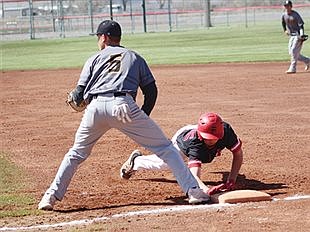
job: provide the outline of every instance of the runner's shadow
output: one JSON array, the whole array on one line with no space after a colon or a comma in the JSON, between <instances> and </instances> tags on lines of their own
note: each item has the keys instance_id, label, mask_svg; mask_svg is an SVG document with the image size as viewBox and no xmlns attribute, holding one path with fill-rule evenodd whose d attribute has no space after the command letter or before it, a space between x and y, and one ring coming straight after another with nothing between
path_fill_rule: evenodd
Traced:
<instances>
[{"instance_id":1,"label":"runner's shadow","mask_svg":"<svg viewBox=\"0 0 310 232\"><path fill-rule=\"evenodd\" d=\"M155 182L159 182L168 183L177 184L177 181L175 180L163 178L146 178L148 179L142 178L138 178L130 180L133 181L142 181Z\"/></svg>"},{"instance_id":2,"label":"runner's shadow","mask_svg":"<svg viewBox=\"0 0 310 232\"><path fill-rule=\"evenodd\" d=\"M68 213L77 212L98 210L113 209L118 209L127 207L132 206L165 206L184 205L188 205L187 201L186 196L181 196L177 197L170 197L166 198L164 202L151 202L131 203L111 205L107 206L103 205L95 207L86 207L88 206L59 210L54 210L55 212L64 213ZM240 175L239 173L237 180L237 189L247 189L261 191L276 190L285 189L289 187L284 183L265 183L259 180L251 179L247 179L245 175ZM226 181L230 172L212 172L218 174L222 174L222 179L219 181L213 182L215 181L203 181L207 185L214 186L222 183ZM140 180L154 182L160 182L172 184L177 184L176 180L167 179L163 178L155 178L145 179L141 178L139 179L133 179L136 181ZM273 196L287 193L284 191L281 192L272 193L269 195Z\"/></svg>"},{"instance_id":3,"label":"runner's shadow","mask_svg":"<svg viewBox=\"0 0 310 232\"><path fill-rule=\"evenodd\" d=\"M247 177L243 174L239 174L237 178L237 189L241 190L242 189L247 189L261 191L271 190L284 189L288 188L288 186L284 183L265 183L259 180L245 178ZM229 175L229 172L213 172L211 173L218 174L222 174L222 179L219 181L213 182L215 181L204 181L205 184L211 186L215 186L220 184L226 181ZM148 179L138 179L136 180L141 180L153 182L160 182L177 184L176 180L167 179L163 178L152 178ZM287 192L282 192L280 193L274 194L274 195L286 193Z\"/></svg>"},{"instance_id":4,"label":"runner's shadow","mask_svg":"<svg viewBox=\"0 0 310 232\"><path fill-rule=\"evenodd\" d=\"M267 190L271 190L284 189L289 187L284 183L265 183L259 180L245 178L247 177L243 174L239 174L237 178L237 189L247 189L260 191ZM213 186L220 184L224 182L228 179L229 173L230 172L214 172L212 173L218 174L222 174L222 180L217 182L212 182L210 181L204 182L205 184Z\"/></svg>"}]
</instances>

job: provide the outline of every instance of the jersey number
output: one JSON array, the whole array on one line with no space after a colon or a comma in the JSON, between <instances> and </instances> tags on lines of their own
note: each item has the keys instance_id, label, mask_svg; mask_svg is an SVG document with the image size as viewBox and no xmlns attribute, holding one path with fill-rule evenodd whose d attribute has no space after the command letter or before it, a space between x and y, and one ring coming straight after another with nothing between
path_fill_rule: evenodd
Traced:
<instances>
[{"instance_id":1,"label":"jersey number","mask_svg":"<svg viewBox=\"0 0 310 232\"><path fill-rule=\"evenodd\" d=\"M110 57L108 70L110 71L108 72L119 72L120 70L121 64L122 54L118 54L114 55L111 55Z\"/></svg>"}]
</instances>

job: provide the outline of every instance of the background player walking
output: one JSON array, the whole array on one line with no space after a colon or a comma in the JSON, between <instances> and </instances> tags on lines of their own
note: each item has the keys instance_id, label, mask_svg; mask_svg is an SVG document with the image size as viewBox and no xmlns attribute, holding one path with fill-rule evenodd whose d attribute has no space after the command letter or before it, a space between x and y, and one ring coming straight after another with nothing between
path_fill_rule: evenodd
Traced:
<instances>
[{"instance_id":1,"label":"background player walking","mask_svg":"<svg viewBox=\"0 0 310 232\"><path fill-rule=\"evenodd\" d=\"M304 40L303 41L304 31L304 23L302 17L296 11L292 10L293 4L292 6L292 2L288 0L283 3L285 10L284 14L282 16L282 25L285 33L290 36L289 42L288 45L288 50L291 57L291 63L289 69L285 72L288 74L296 73L296 71L297 61L301 61L305 63L305 70L309 70L310 60L310 58L302 55L301 52L302 47Z\"/></svg>"},{"instance_id":2,"label":"background player walking","mask_svg":"<svg viewBox=\"0 0 310 232\"><path fill-rule=\"evenodd\" d=\"M75 136L75 140L73 146L64 157L53 182L47 190L39 204L38 208L44 210L52 210L57 200L62 200L69 184L80 163L86 160L90 154L93 147L100 137L106 133L110 128L115 128L124 133L140 145L155 153L168 164L185 194L187 194L190 203L200 203L209 200L209 196L200 189L198 183L188 168L171 142L164 134L157 124L148 116L151 112L155 104L157 96L157 89L154 78L147 64L143 58L136 53L120 46L121 34L121 27L117 22L110 20L105 20L98 26L97 33L99 52L89 58L86 62L80 75L77 87L72 93L73 101L79 104L84 100L89 102ZM144 94L144 102L140 110L135 101L137 93L139 86Z\"/></svg>"},{"instance_id":3,"label":"background player walking","mask_svg":"<svg viewBox=\"0 0 310 232\"><path fill-rule=\"evenodd\" d=\"M231 126L227 123L222 121L221 117L215 113L206 113L199 116L198 124L194 125L188 125L183 127L176 132L172 139L173 144L180 151L180 157L186 157L189 159L188 166L202 189L207 193L211 195L219 191L229 190L233 190L235 187L236 180L243 161L242 143L235 133ZM233 156L232 164L230 173L225 183L210 188L206 186L200 178L201 174L201 169L202 163L211 163L216 156L219 156L224 148L228 149L232 152ZM169 169L169 166L155 154L151 155L142 155L139 150L135 150L129 157L127 161L123 164L120 170L120 174L123 179L129 179L136 171L143 170L165 170Z\"/></svg>"}]
</instances>

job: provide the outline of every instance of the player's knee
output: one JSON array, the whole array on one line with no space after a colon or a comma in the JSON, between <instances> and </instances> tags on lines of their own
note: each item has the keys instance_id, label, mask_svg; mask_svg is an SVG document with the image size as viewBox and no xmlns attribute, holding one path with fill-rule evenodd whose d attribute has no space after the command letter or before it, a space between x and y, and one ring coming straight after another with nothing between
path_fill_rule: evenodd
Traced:
<instances>
[{"instance_id":1,"label":"player's knee","mask_svg":"<svg viewBox=\"0 0 310 232\"><path fill-rule=\"evenodd\" d=\"M171 144L161 149L158 152L154 153L163 160L165 161L170 158L170 157L175 155L179 156L179 151Z\"/></svg>"},{"instance_id":2,"label":"player's knee","mask_svg":"<svg viewBox=\"0 0 310 232\"><path fill-rule=\"evenodd\" d=\"M71 161L69 162L74 162L74 161L78 163L79 164L86 160L88 156L88 154L84 153L74 150L70 150L67 154L66 157Z\"/></svg>"}]
</instances>

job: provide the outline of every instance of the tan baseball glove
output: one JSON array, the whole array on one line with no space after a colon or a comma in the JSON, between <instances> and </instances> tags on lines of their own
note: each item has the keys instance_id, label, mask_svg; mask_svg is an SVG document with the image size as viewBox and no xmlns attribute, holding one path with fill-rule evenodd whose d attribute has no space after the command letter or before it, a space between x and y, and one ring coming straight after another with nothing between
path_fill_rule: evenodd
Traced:
<instances>
[{"instance_id":1,"label":"tan baseball glove","mask_svg":"<svg viewBox=\"0 0 310 232\"><path fill-rule=\"evenodd\" d=\"M84 111L88 104L88 102L87 101L83 99L83 94L85 87L83 86L78 86L70 92L68 94L66 102L72 109L78 112L80 112Z\"/></svg>"}]
</instances>

